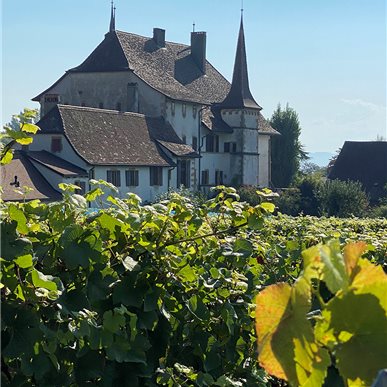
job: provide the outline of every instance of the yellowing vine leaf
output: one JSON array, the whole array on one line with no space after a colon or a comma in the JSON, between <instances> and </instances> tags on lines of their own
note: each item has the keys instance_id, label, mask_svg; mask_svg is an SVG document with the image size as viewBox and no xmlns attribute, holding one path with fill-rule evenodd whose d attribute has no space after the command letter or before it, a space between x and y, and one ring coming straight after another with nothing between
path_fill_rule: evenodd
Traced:
<instances>
[{"instance_id":1,"label":"yellowing vine leaf","mask_svg":"<svg viewBox=\"0 0 387 387\"><path fill-rule=\"evenodd\" d=\"M317 386L323 383L330 360L326 349L318 348L314 341L314 337L312 327L306 316L310 308L310 288L308 282L303 277L292 286L282 283L270 286L257 295L256 326L258 338L259 363L270 374L288 381L293 385L306 386Z\"/></svg>"}]
</instances>

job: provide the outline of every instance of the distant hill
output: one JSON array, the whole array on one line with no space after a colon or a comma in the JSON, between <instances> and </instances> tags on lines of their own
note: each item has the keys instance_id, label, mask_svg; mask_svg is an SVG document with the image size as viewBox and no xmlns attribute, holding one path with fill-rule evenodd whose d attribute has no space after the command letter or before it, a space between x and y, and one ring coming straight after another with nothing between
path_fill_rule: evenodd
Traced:
<instances>
[{"instance_id":1,"label":"distant hill","mask_svg":"<svg viewBox=\"0 0 387 387\"><path fill-rule=\"evenodd\" d=\"M311 152L308 154L310 158L308 161L309 162L316 164L319 166L323 167L327 166L330 160L334 155L334 153L326 152Z\"/></svg>"}]
</instances>

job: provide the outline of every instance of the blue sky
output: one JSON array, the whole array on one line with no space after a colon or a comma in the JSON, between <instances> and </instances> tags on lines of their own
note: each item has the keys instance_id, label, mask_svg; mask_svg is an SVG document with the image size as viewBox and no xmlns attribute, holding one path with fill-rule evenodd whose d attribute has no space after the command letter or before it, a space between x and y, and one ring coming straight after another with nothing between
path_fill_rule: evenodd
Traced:
<instances>
[{"instance_id":1,"label":"blue sky","mask_svg":"<svg viewBox=\"0 0 387 387\"><path fill-rule=\"evenodd\" d=\"M375 140L378 135L386 137L386 5L384 0L244 0L244 17L250 84L254 97L263 108L264 115L269 119L278 104L288 104L298 112L302 128L301 141L309 152L323 151L334 152L347 140ZM68 69L80 64L102 40L108 28L110 13L110 0L40 0L33 2L29 0L2 0L2 123L6 122L24 107L39 107L29 100L48 87ZM166 28L166 40L189 44L189 36L194 21L198 30L207 31L207 57L218 70L231 80L240 15L240 0L141 0L116 0L116 29L151 36L153 27Z\"/></svg>"}]
</instances>

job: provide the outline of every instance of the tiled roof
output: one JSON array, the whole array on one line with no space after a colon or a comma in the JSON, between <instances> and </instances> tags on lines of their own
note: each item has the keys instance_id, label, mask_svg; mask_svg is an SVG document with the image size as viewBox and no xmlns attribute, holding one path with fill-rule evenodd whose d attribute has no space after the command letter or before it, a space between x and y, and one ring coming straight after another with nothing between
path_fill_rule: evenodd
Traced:
<instances>
[{"instance_id":1,"label":"tiled roof","mask_svg":"<svg viewBox=\"0 0 387 387\"><path fill-rule=\"evenodd\" d=\"M186 144L174 143L160 140L157 142L163 146L174 155L178 157L186 157L195 158L199 157L198 153L193 150L193 148L189 145Z\"/></svg>"},{"instance_id":2,"label":"tiled roof","mask_svg":"<svg viewBox=\"0 0 387 387\"><path fill-rule=\"evenodd\" d=\"M172 99L208 104L222 101L228 93L230 86L229 82L207 61L205 75L201 72L191 55L190 46L166 41L165 47L158 47L153 38L145 37L120 31L115 31L105 35L105 39L101 43L80 66L73 68L68 72L120 71L131 70L152 87ZM39 100L40 95L34 98Z\"/></svg>"},{"instance_id":3,"label":"tiled roof","mask_svg":"<svg viewBox=\"0 0 387 387\"><path fill-rule=\"evenodd\" d=\"M53 188L35 167L24 152L15 151L13 160L8 164L1 166L1 183L3 190L2 199L6 201L11 201L30 200L36 199L53 201L61 199L61 194ZM29 192L24 196L15 192L16 189L23 191L23 187L28 187L33 189ZM14 183L16 179L17 184Z\"/></svg>"},{"instance_id":4,"label":"tiled roof","mask_svg":"<svg viewBox=\"0 0 387 387\"><path fill-rule=\"evenodd\" d=\"M273 128L270 124L268 120L264 118L264 117L259 111L258 118L258 127L259 133L263 134L274 135L280 135L280 133Z\"/></svg>"},{"instance_id":5,"label":"tiled roof","mask_svg":"<svg viewBox=\"0 0 387 387\"><path fill-rule=\"evenodd\" d=\"M246 52L244 32L243 23L243 19L241 19L240 28L238 39L232 82L230 90L225 99L220 103L219 107L226 109L241 109L248 108L261 110L262 109L253 98L249 88L249 84L247 66Z\"/></svg>"},{"instance_id":6,"label":"tiled roof","mask_svg":"<svg viewBox=\"0 0 387 387\"><path fill-rule=\"evenodd\" d=\"M212 131L217 132L232 133L233 129L228 125L227 125L221 117L220 112L219 110L208 108L202 110L202 122L205 126L208 129Z\"/></svg>"},{"instance_id":7,"label":"tiled roof","mask_svg":"<svg viewBox=\"0 0 387 387\"><path fill-rule=\"evenodd\" d=\"M67 177L88 176L88 172L85 170L55 155L44 150L40 151L29 151L27 154L30 159L59 174L63 176Z\"/></svg>"},{"instance_id":8,"label":"tiled roof","mask_svg":"<svg viewBox=\"0 0 387 387\"><path fill-rule=\"evenodd\" d=\"M88 163L94 165L122 165L145 166L169 166L174 164L159 147L156 142L161 141L177 144L183 144L182 140L177 136L172 127L161 118L148 117L141 114L83 107L64 105L59 105L53 109L37 124L41 129L41 134L53 133L50 123L54 124L55 128L54 133L58 133L58 126L55 126L60 121L60 133L64 134L76 152Z\"/></svg>"},{"instance_id":9,"label":"tiled roof","mask_svg":"<svg viewBox=\"0 0 387 387\"><path fill-rule=\"evenodd\" d=\"M346 141L343 146L341 151L328 175L329 179L333 179L359 181L370 195L371 199L375 199L383 193L383 188L387 183L387 142L383 141L360 142Z\"/></svg>"}]
</instances>

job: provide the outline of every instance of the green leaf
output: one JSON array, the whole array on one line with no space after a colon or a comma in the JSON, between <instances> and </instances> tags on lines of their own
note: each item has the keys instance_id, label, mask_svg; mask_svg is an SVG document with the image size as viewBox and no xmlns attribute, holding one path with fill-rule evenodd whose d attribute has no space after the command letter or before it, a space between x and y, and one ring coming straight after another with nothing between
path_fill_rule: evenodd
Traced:
<instances>
[{"instance_id":1,"label":"green leaf","mask_svg":"<svg viewBox=\"0 0 387 387\"><path fill-rule=\"evenodd\" d=\"M25 254L27 255L20 256L15 259L15 263L20 267L23 268L28 268L32 266L33 266L33 258L31 254Z\"/></svg>"},{"instance_id":2,"label":"green leaf","mask_svg":"<svg viewBox=\"0 0 387 387\"><path fill-rule=\"evenodd\" d=\"M125 322L126 322L125 316L122 315L117 313L113 313L112 311L106 311L103 316L103 324L104 328L113 333L117 333L120 329L120 328L125 326Z\"/></svg>"},{"instance_id":3,"label":"green leaf","mask_svg":"<svg viewBox=\"0 0 387 387\"><path fill-rule=\"evenodd\" d=\"M101 188L97 187L90 191L85 194L85 199L90 202L94 201L98 197L104 194L104 193Z\"/></svg>"},{"instance_id":4,"label":"green leaf","mask_svg":"<svg viewBox=\"0 0 387 387\"><path fill-rule=\"evenodd\" d=\"M54 277L50 275L45 275L39 271L35 269L31 272L31 274L32 282L35 287L39 288L43 288L49 290L58 290L58 288L56 282L54 282L55 277Z\"/></svg>"},{"instance_id":5,"label":"green leaf","mask_svg":"<svg viewBox=\"0 0 387 387\"><path fill-rule=\"evenodd\" d=\"M325 349L319 348L315 343L312 327L306 316L310 308L310 289L306 279L300 278L292 288L289 284L282 283L270 286L258 294L256 312L256 327L258 339L259 364L267 370L270 374L288 381L293 385L301 385L320 386L324 381L330 361L328 353Z\"/></svg>"},{"instance_id":6,"label":"green leaf","mask_svg":"<svg viewBox=\"0 0 387 387\"><path fill-rule=\"evenodd\" d=\"M336 366L343 377L348 380L348 385L370 386L375 378L379 370L385 368L387 352L387 324L386 311L381 307L379 299L371 294L356 294L352 291L331 300L322 314L323 320L316 325L316 334L324 344L335 347ZM387 288L386 284L381 286L383 290L383 297L386 298Z\"/></svg>"},{"instance_id":7,"label":"green leaf","mask_svg":"<svg viewBox=\"0 0 387 387\"><path fill-rule=\"evenodd\" d=\"M275 205L273 203L267 202L262 202L260 206L266 211L270 213L274 212L275 209Z\"/></svg>"},{"instance_id":8,"label":"green leaf","mask_svg":"<svg viewBox=\"0 0 387 387\"><path fill-rule=\"evenodd\" d=\"M17 231L18 231L23 234L27 234L28 233L27 220L22 210L21 210L15 205L10 203L9 208L9 215L11 219L16 221L17 223Z\"/></svg>"},{"instance_id":9,"label":"green leaf","mask_svg":"<svg viewBox=\"0 0 387 387\"><path fill-rule=\"evenodd\" d=\"M181 280L189 282L195 281L197 278L196 274L193 268L188 264L182 268L177 274L177 275Z\"/></svg>"}]
</instances>

